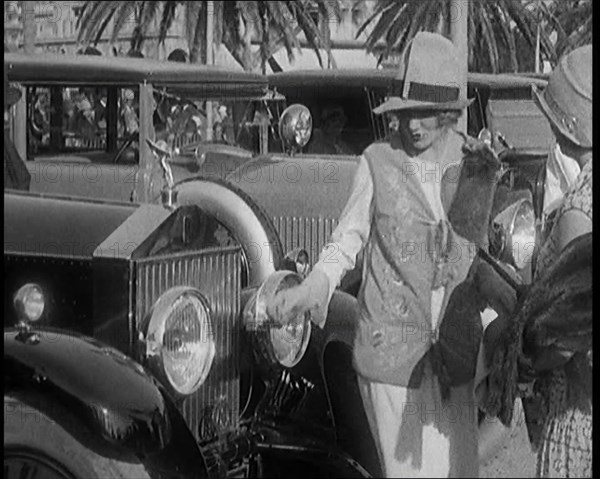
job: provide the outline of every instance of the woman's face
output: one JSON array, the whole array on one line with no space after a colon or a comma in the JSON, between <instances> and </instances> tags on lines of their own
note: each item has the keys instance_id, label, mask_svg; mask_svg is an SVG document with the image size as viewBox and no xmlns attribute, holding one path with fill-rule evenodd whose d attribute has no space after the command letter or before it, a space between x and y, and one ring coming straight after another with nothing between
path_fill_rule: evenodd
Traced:
<instances>
[{"instance_id":1,"label":"woman's face","mask_svg":"<svg viewBox=\"0 0 600 479\"><path fill-rule=\"evenodd\" d=\"M437 142L444 132L444 128L439 123L437 113L433 111L408 110L399 116L399 130L403 137L405 144L420 153L428 149Z\"/></svg>"}]
</instances>

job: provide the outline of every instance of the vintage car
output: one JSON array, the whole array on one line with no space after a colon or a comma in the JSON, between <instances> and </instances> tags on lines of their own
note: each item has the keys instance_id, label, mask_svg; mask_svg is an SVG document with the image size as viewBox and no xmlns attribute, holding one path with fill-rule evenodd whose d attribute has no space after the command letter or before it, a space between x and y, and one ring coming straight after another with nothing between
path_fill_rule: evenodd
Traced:
<instances>
[{"instance_id":1,"label":"vintage car","mask_svg":"<svg viewBox=\"0 0 600 479\"><path fill-rule=\"evenodd\" d=\"M335 294L327 329L312 331L306 316L286 328L273 328L265 314L265 301L280 288L296 284L306 272L306 255L292 251L286 257L269 219L249 196L217 176L234 168L226 166L211 178L197 176L199 168L214 160L245 161L248 149L202 141L188 157L180 152L191 145L160 142L153 117L162 98L222 99L278 102L267 92L265 79L255 75L194 66L121 59L31 57L7 54L4 59L9 79L25 89L21 102L13 108L12 134L32 176L30 192L4 190L5 325L5 403L4 456L6 477L235 477L376 476L381 473L347 352L355 322L354 297ZM92 93L105 87L105 122L106 134L94 138L83 128L67 129L68 122L62 118L69 86L75 88L82 116L89 121ZM38 88L45 89L51 103L49 129L33 150L28 150L28 125L34 114L29 105ZM124 138L114 116L131 97L138 122L137 134ZM246 126L249 131L266 127L261 121ZM239 150L243 155L220 154Z\"/></svg>"},{"instance_id":2,"label":"vintage car","mask_svg":"<svg viewBox=\"0 0 600 479\"><path fill-rule=\"evenodd\" d=\"M149 139L148 144L165 172L160 204L137 204L8 190L4 192L4 259L5 263L4 338L4 477L83 478L97 477L152 478L235 477L369 477L382 475L377 453L361 403L351 352L358 316L355 298L341 290L334 293L324 329L312 328L309 315L303 315L284 328L274 326L266 312L266 304L275 292L299 283L308 270L307 256L292 251L258 287L248 286L245 254L234 230L200 205L178 203L179 188L187 183L173 184L168 160L174 153ZM242 209L250 214L246 196L223 196L223 209ZM507 214L503 227L512 232L519 219Z\"/></svg>"},{"instance_id":3,"label":"vintage car","mask_svg":"<svg viewBox=\"0 0 600 479\"><path fill-rule=\"evenodd\" d=\"M182 65L167 67L129 60L114 67L120 82L139 96L139 132L121 143L119 160L139 161L128 173L137 181L113 197L110 184L94 190L89 168L94 159L67 151L26 161L32 176L32 192L5 191L5 447L5 470L16 477L28 471L43 477L213 477L378 476L382 472L363 410L352 363L352 347L358 312L351 285L334 293L324 330L312 328L306 316L284 329L271 326L264 307L273 292L299 282L337 221L351 182L357 158L299 154L295 141L306 141L307 120L289 128L288 120L306 114L303 107L280 108L281 97L267 90L261 77ZM201 168L208 161L205 149L183 160L175 147L159 141L148 112L156 111L155 83L162 96L216 99L234 91L282 117L277 129L258 118L258 155L226 173L227 181L176 172L182 160ZM500 231L506 233L495 256L514 263L511 241L514 231L527 230L530 204L524 201L503 216ZM36 87L28 60L5 55L11 81ZM53 62L35 59L48 84L64 85L64 72L52 72ZM80 85L95 85L93 62L81 57ZM265 144L276 136L282 141L280 154L265 154ZM120 177L126 171L109 164L99 170ZM35 169L35 164L52 166L60 179ZM15 116L27 119L26 97ZM70 147L82 150L84 142L73 141ZM526 224L517 225L520 212ZM295 246L307 247L308 255Z\"/></svg>"},{"instance_id":4,"label":"vintage car","mask_svg":"<svg viewBox=\"0 0 600 479\"><path fill-rule=\"evenodd\" d=\"M109 477L138 478L364 476L381 474L348 357L338 354L339 345L350 341L353 327L352 300L347 294L335 294L327 329L311 328L308 316L285 328L273 327L265 313L265 303L277 290L299 283L304 263L286 262L291 267L269 275L259 288L243 286L248 283L244 249L223 219L226 209L253 214L246 197L221 192L222 214L213 214L198 205L177 202L187 182L174 185L163 144L148 141L165 173L161 204L141 204L9 190L4 191L4 258L5 262L4 339L4 477L74 478ZM271 247L282 253L276 237Z\"/></svg>"}]
</instances>

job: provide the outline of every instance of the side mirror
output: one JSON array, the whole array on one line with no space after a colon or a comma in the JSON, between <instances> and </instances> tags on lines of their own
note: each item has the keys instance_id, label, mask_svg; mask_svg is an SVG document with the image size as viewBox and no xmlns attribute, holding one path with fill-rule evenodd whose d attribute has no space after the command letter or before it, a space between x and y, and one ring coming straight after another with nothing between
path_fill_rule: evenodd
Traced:
<instances>
[{"instance_id":1,"label":"side mirror","mask_svg":"<svg viewBox=\"0 0 600 479\"><path fill-rule=\"evenodd\" d=\"M311 137L312 131L312 117L310 111L306 106L299 104L293 104L286 108L281 115L279 122L279 135L282 141L285 150L293 154L297 152L307 144Z\"/></svg>"}]
</instances>

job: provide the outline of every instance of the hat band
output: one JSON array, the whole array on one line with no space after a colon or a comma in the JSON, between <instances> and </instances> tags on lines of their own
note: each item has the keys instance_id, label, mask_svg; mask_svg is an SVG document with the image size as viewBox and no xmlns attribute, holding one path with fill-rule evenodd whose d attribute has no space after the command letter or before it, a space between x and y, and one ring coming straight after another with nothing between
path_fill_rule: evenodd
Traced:
<instances>
[{"instance_id":1,"label":"hat band","mask_svg":"<svg viewBox=\"0 0 600 479\"><path fill-rule=\"evenodd\" d=\"M441 85L437 85L415 82L410 82L406 99L431 103L443 103L454 102L459 99L460 92L459 88L455 87ZM403 88L401 84L393 86L390 95L403 97Z\"/></svg>"}]
</instances>

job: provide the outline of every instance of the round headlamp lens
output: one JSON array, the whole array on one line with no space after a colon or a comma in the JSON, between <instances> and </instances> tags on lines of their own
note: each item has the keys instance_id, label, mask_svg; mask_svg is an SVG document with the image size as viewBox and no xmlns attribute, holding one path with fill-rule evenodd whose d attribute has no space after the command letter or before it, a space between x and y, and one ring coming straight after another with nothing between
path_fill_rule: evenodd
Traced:
<instances>
[{"instance_id":1,"label":"round headlamp lens","mask_svg":"<svg viewBox=\"0 0 600 479\"><path fill-rule=\"evenodd\" d=\"M310 334L311 324L309 318L304 315L300 315L286 326L279 328L270 328L270 339L274 354L278 362L285 367L294 367L303 357Z\"/></svg>"},{"instance_id":2,"label":"round headlamp lens","mask_svg":"<svg viewBox=\"0 0 600 479\"><path fill-rule=\"evenodd\" d=\"M201 294L195 290L184 288L175 288L168 291L161 296L153 309L147 333L148 343L147 355L153 360L152 364L159 367L172 389L180 394L187 395L192 393L203 384L209 374L214 358L216 349L208 304Z\"/></svg>"},{"instance_id":3,"label":"round headlamp lens","mask_svg":"<svg viewBox=\"0 0 600 479\"><path fill-rule=\"evenodd\" d=\"M512 254L515 267L519 269L523 268L532 261L535 245L536 234L535 223L535 217L532 204L528 201L523 201L520 205L515 215L511 240Z\"/></svg>"},{"instance_id":4,"label":"round headlamp lens","mask_svg":"<svg viewBox=\"0 0 600 479\"><path fill-rule=\"evenodd\" d=\"M40 319L45 309L45 299L42 290L37 284L29 283L21 287L17 292L14 299L14 303L18 313L21 318L30 321L36 321Z\"/></svg>"},{"instance_id":5,"label":"round headlamp lens","mask_svg":"<svg viewBox=\"0 0 600 479\"><path fill-rule=\"evenodd\" d=\"M267 305L278 291L298 285L302 282L302 277L298 274L290 271L282 270L270 275L263 283L257 292L255 297L247 303L244 312L246 329L251 333L255 349L261 359L266 361L270 365L278 365L289 368L293 367L301 361L307 349L310 340L311 330L310 313L301 314L287 325L282 327L273 324L267 314Z\"/></svg>"}]
</instances>

